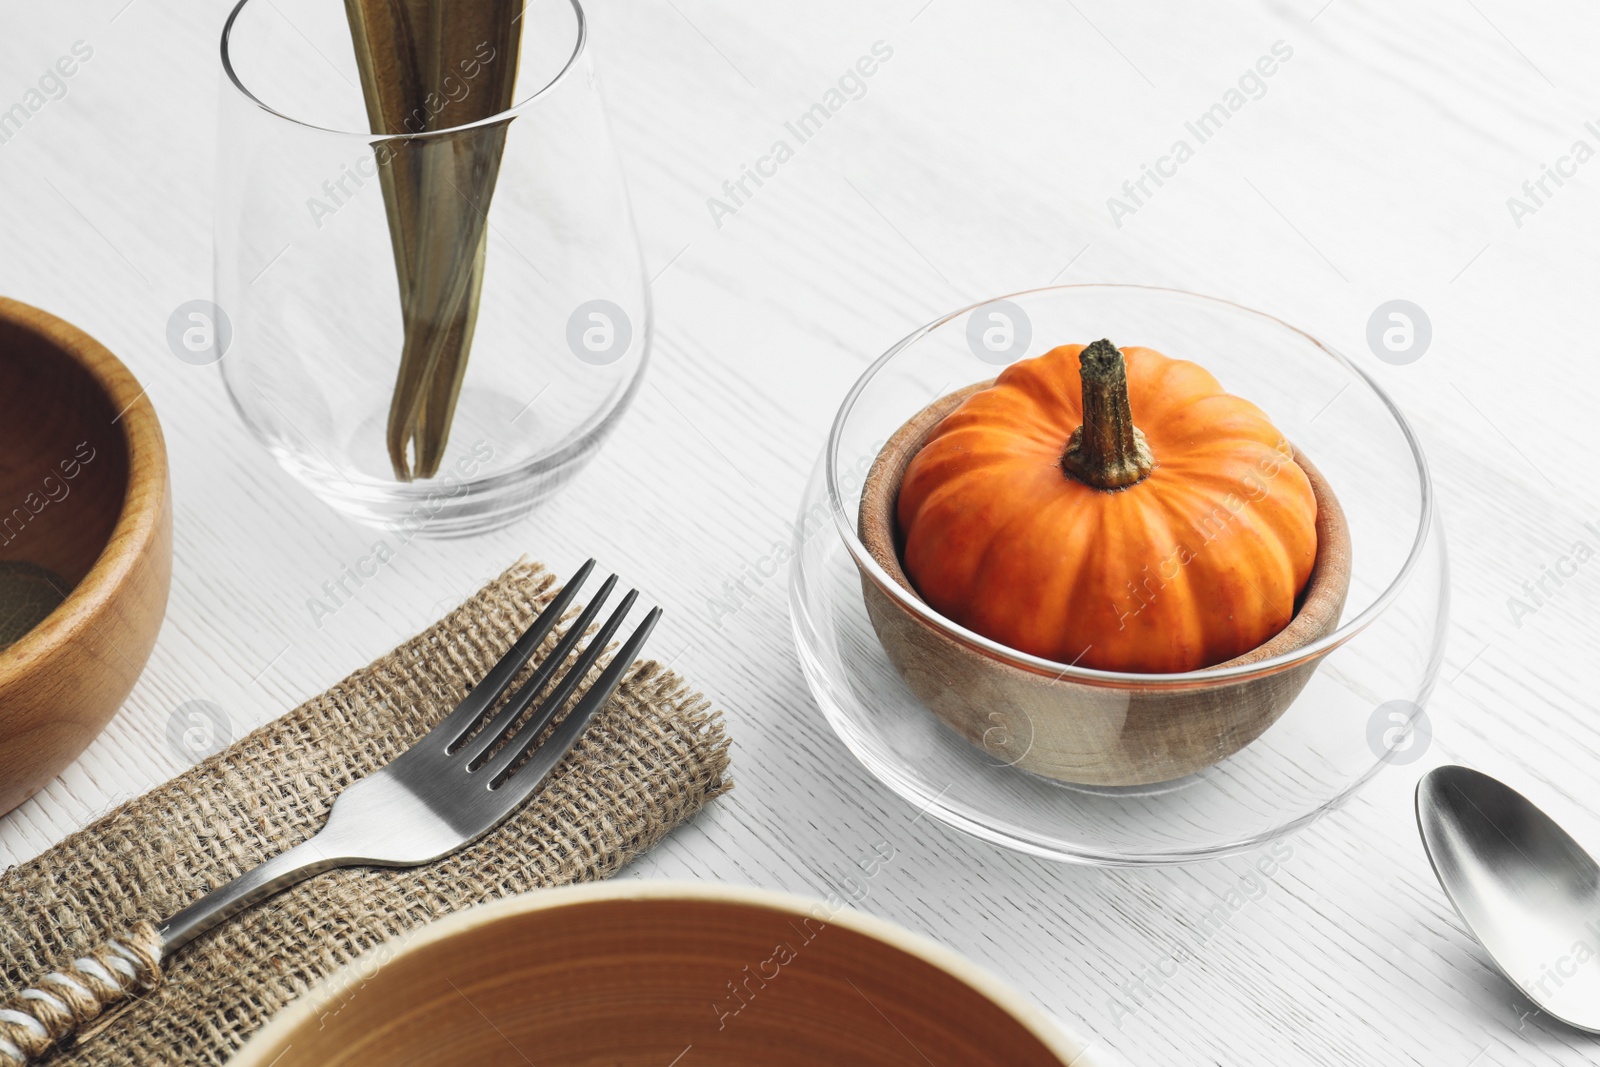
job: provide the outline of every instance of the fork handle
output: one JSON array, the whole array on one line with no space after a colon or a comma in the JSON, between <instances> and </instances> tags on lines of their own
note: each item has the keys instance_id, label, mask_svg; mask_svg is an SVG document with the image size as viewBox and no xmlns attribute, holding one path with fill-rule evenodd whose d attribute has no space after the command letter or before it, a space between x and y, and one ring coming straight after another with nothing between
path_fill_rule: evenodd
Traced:
<instances>
[{"instance_id":1,"label":"fork handle","mask_svg":"<svg viewBox=\"0 0 1600 1067\"><path fill-rule=\"evenodd\" d=\"M149 990L161 982L162 937L153 923L141 920L66 967L42 976L0 1008L0 1067L24 1067L128 994Z\"/></svg>"},{"instance_id":2,"label":"fork handle","mask_svg":"<svg viewBox=\"0 0 1600 1067\"><path fill-rule=\"evenodd\" d=\"M266 861L201 898L160 926L141 920L62 970L49 972L0 1007L0 1067L25 1067L130 994L148 991L161 983L163 962L190 941L256 903L308 877L351 862L349 858L330 854L314 837Z\"/></svg>"},{"instance_id":3,"label":"fork handle","mask_svg":"<svg viewBox=\"0 0 1600 1067\"><path fill-rule=\"evenodd\" d=\"M197 937L242 911L309 877L351 863L350 857L329 854L328 845L319 834L267 860L208 894L170 918L159 927L164 955L169 956Z\"/></svg>"}]
</instances>

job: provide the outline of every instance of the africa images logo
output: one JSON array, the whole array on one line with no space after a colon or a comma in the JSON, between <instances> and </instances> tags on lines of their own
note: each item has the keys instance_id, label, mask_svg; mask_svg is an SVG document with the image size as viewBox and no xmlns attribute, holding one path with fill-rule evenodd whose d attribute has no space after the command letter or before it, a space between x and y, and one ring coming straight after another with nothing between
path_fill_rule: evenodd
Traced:
<instances>
[{"instance_id":1,"label":"africa images logo","mask_svg":"<svg viewBox=\"0 0 1600 1067\"><path fill-rule=\"evenodd\" d=\"M1405 699L1394 699L1378 705L1369 716L1367 727L1367 740L1370 751L1383 763L1403 766L1418 761L1430 747L1433 733L1431 723L1424 709L1418 703Z\"/></svg>"},{"instance_id":2,"label":"africa images logo","mask_svg":"<svg viewBox=\"0 0 1600 1067\"><path fill-rule=\"evenodd\" d=\"M868 81L894 56L894 49L882 39L871 45L870 54L860 56L822 95L820 99L793 120L784 123L784 136L775 139L767 152L750 164L743 164L739 176L724 181L720 196L707 197L707 208L716 227L720 229L726 220L748 204L758 190L778 175L780 168L796 157L796 150L817 135L825 125L851 101L860 100L868 93Z\"/></svg>"},{"instance_id":3,"label":"africa images logo","mask_svg":"<svg viewBox=\"0 0 1600 1067\"><path fill-rule=\"evenodd\" d=\"M0 111L0 145L6 144L19 134L24 126L50 103L66 98L70 89L68 82L94 55L94 48L82 39L73 43L69 55L62 55L36 79L36 84L25 92L19 101Z\"/></svg>"},{"instance_id":4,"label":"africa images logo","mask_svg":"<svg viewBox=\"0 0 1600 1067\"><path fill-rule=\"evenodd\" d=\"M1235 85L1225 90L1220 99L1184 125L1185 135L1174 141L1167 152L1151 163L1142 164L1140 174L1123 182L1121 195L1107 198L1107 208L1113 223L1120 229L1124 218L1137 213L1167 181L1177 177L1180 167L1195 157L1198 147L1213 139L1233 117L1250 102L1262 99L1268 92L1268 80L1294 56L1294 48L1282 39L1272 43L1268 54L1264 54L1238 77Z\"/></svg>"},{"instance_id":5,"label":"africa images logo","mask_svg":"<svg viewBox=\"0 0 1600 1067\"><path fill-rule=\"evenodd\" d=\"M198 762L222 750L232 741L233 724L226 712L212 700L196 699L179 704L169 715L166 734L170 748L180 760L190 763Z\"/></svg>"}]
</instances>

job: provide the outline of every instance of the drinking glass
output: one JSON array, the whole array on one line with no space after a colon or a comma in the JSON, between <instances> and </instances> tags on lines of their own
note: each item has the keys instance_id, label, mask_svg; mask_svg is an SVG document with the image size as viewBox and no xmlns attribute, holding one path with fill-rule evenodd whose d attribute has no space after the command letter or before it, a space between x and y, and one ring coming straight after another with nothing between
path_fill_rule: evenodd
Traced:
<instances>
[{"instance_id":1,"label":"drinking glass","mask_svg":"<svg viewBox=\"0 0 1600 1067\"><path fill-rule=\"evenodd\" d=\"M403 135L372 134L345 5L316 0L240 0L223 31L214 300L174 314L176 341L195 363L219 360L229 396L247 425L287 470L333 507L369 524L437 536L464 535L502 526L525 514L591 458L636 392L651 347L650 299L632 216L586 43L585 14L577 0L532 0L510 27L443 61L453 72L406 123ZM408 331L384 168L434 166L462 199L456 204L438 181L431 187L457 230L476 233L482 256L478 307L454 413L427 405L428 418L449 433L427 462L416 445L403 445L397 462L390 426ZM482 111L496 62L518 63L512 106L474 121L453 121ZM449 328L414 306L412 328ZM441 257L418 255L414 270L440 269ZM497 176L487 184L476 180L498 164ZM515 58L503 44L520 41Z\"/></svg>"}]
</instances>

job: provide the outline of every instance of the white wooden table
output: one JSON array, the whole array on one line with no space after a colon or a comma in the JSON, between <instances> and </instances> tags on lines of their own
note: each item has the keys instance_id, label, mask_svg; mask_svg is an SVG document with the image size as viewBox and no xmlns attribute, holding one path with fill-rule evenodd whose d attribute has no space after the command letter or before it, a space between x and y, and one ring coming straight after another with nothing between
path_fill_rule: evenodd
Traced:
<instances>
[{"instance_id":1,"label":"white wooden table","mask_svg":"<svg viewBox=\"0 0 1600 1067\"><path fill-rule=\"evenodd\" d=\"M1572 2L1315 0L1220 4L941 0L738 4L727 0L593 0L594 40L654 282L660 326L649 380L616 438L566 494L517 527L467 542L411 544L318 629L306 602L379 536L336 516L277 468L229 409L217 371L179 363L164 343L169 312L210 292L210 191L223 0L80 0L50 4L0 5L0 111L81 40L94 54L0 148L0 291L63 315L107 342L148 386L168 435L176 500L176 570L167 619L150 666L115 723L58 781L0 823L0 865L22 860L185 766L166 740L167 719L185 700L215 700L242 734L391 647L524 551L566 573L591 552L643 580L669 613L654 647L727 710L738 788L624 876L717 879L819 894L865 886L860 904L975 957L1130 1063L1511 1065L1592 1063L1595 1042L1546 1021L1489 969L1432 879L1409 812L1414 778L1436 762L1474 763L1527 790L1596 848L1599 564L1584 565L1529 615L1508 603L1582 540L1600 550L1594 407L1600 308L1600 163L1560 163L1579 139L1600 150L1599 10ZM1440 486L1455 572L1451 641L1426 758L1385 772L1350 804L1291 840L1293 855L1223 930L1203 940L1201 917L1253 869L1252 856L1157 872L1068 867L1002 852L923 818L866 774L830 732L804 686L791 642L785 581L749 577L786 528L837 401L870 359L914 326L962 303L1059 279L1142 282L1198 289L1280 314L1354 355L1390 389L1420 428ZM879 40L893 57L731 217L707 204ZM1134 203L1121 188L1159 158L1278 41L1293 54L1158 190ZM1367 316L1394 297L1417 302L1433 321L1431 350L1408 366L1381 364L1365 346ZM1522 189L1546 164L1576 172L1534 203ZM859 868L883 841L896 857L871 880ZM745 577L736 613L717 608L726 583ZM618 499L651 521L619 522Z\"/></svg>"}]
</instances>

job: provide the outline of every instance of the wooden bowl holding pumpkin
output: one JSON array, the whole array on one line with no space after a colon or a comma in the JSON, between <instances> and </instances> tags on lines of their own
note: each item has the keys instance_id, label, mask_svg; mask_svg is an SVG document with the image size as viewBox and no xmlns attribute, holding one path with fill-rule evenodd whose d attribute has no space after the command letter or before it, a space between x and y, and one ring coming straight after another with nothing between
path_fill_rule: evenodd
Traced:
<instances>
[{"instance_id":1,"label":"wooden bowl holding pumpkin","mask_svg":"<svg viewBox=\"0 0 1600 1067\"><path fill-rule=\"evenodd\" d=\"M1314 464L1289 443L1254 404L1230 394L1202 367L1143 348L1119 349L1101 341L1060 347L927 405L891 436L867 474L857 521L862 544L896 586L861 568L868 615L892 663L920 701L969 741L1006 763L1053 779L1096 786L1140 786L1177 779L1215 765L1261 736L1295 700L1322 657L1293 655L1336 630L1350 584L1350 531L1337 498Z\"/></svg>"}]
</instances>

